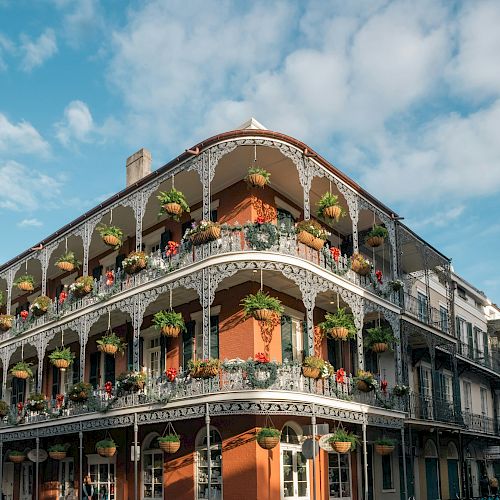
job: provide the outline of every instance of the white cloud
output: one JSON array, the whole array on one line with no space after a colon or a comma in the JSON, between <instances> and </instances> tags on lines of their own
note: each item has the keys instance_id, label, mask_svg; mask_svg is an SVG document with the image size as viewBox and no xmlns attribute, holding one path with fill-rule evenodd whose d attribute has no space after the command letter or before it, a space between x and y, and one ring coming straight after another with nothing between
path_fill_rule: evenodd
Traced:
<instances>
[{"instance_id":1,"label":"white cloud","mask_svg":"<svg viewBox=\"0 0 500 500\"><path fill-rule=\"evenodd\" d=\"M46 208L55 205L61 194L62 183L60 179L52 177L43 173L29 168L19 163L12 161L0 163L0 184L2 187L2 197L0 197L0 208L23 212L36 210L40 208Z\"/></svg>"},{"instance_id":2,"label":"white cloud","mask_svg":"<svg viewBox=\"0 0 500 500\"><path fill-rule=\"evenodd\" d=\"M14 46L10 39L1 33L0 34L0 71L5 69L7 68L7 64L5 63L4 56L5 54L9 54L13 52L14 50Z\"/></svg>"},{"instance_id":3,"label":"white cloud","mask_svg":"<svg viewBox=\"0 0 500 500\"><path fill-rule=\"evenodd\" d=\"M33 40L24 34L20 36L21 42L19 48L19 50L22 56L21 67L23 70L28 72L40 66L57 52L57 45L55 33L53 29L47 28L37 39Z\"/></svg>"},{"instance_id":4,"label":"white cloud","mask_svg":"<svg viewBox=\"0 0 500 500\"><path fill-rule=\"evenodd\" d=\"M15 156L19 154L34 153L40 154L46 157L50 151L50 147L47 141L45 141L39 133L30 123L23 121L16 124L10 122L4 114L0 113L0 152L7 153L11 156Z\"/></svg>"},{"instance_id":5,"label":"white cloud","mask_svg":"<svg viewBox=\"0 0 500 500\"><path fill-rule=\"evenodd\" d=\"M72 140L84 142L88 141L94 129L94 124L92 116L87 104L78 100L76 100L69 103L69 105L64 109L64 119L55 125L56 129L56 136L62 144L68 146Z\"/></svg>"},{"instance_id":6,"label":"white cloud","mask_svg":"<svg viewBox=\"0 0 500 500\"><path fill-rule=\"evenodd\" d=\"M41 221L35 218L28 218L20 221L17 225L17 226L22 228L33 227L40 227L44 224Z\"/></svg>"}]
</instances>

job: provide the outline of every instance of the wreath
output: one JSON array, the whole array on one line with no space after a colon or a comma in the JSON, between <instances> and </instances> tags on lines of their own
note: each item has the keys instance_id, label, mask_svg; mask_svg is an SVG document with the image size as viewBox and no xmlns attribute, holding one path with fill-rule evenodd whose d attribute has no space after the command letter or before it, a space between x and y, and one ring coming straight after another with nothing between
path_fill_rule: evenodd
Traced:
<instances>
[{"instance_id":1,"label":"wreath","mask_svg":"<svg viewBox=\"0 0 500 500\"><path fill-rule=\"evenodd\" d=\"M277 378L277 363L272 362L264 363L249 360L245 364L245 370L247 375L247 379L250 384L253 388L262 389L266 389L273 385ZM264 379L260 379L256 377L256 372L261 373L265 372L269 375Z\"/></svg>"},{"instance_id":2,"label":"wreath","mask_svg":"<svg viewBox=\"0 0 500 500\"><path fill-rule=\"evenodd\" d=\"M252 249L260 251L269 249L278 242L278 231L275 225L267 222L263 223L255 222L257 223L251 223L245 226L246 230L246 241Z\"/></svg>"}]
</instances>

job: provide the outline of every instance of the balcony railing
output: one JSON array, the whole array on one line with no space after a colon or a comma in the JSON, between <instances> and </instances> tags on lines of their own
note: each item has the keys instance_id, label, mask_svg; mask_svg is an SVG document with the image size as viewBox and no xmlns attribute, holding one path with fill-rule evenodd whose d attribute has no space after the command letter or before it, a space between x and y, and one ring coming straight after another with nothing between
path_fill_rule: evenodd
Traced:
<instances>
[{"instance_id":1,"label":"balcony railing","mask_svg":"<svg viewBox=\"0 0 500 500\"><path fill-rule=\"evenodd\" d=\"M460 412L456 412L453 401L449 401L441 398L412 393L410 396L410 417L415 419L437 421L460 424L462 423L462 417Z\"/></svg>"},{"instance_id":2,"label":"balcony railing","mask_svg":"<svg viewBox=\"0 0 500 500\"><path fill-rule=\"evenodd\" d=\"M499 425L497 420L483 415L475 414L469 412L463 411L463 419L466 430L492 435L499 435Z\"/></svg>"},{"instance_id":3,"label":"balcony railing","mask_svg":"<svg viewBox=\"0 0 500 500\"><path fill-rule=\"evenodd\" d=\"M37 317L31 313L24 321L20 316L16 317L12 328L0 336L0 341L16 336L34 328L40 327L49 322L58 319L89 305L105 300L122 291L128 290L166 275L174 270L183 268L212 256L235 252L256 251L248 242L243 231L238 231L222 229L221 238L213 242L191 247L184 243L177 254L169 257L163 255L158 251L151 254L148 268L134 275L128 275L120 269L115 273L112 285L105 276L95 280L92 293L85 297L78 299L70 295L62 304L57 296L45 315ZM381 285L373 275L365 277L360 276L351 270L349 257L342 255L335 261L326 246L322 251L317 251L297 242L295 235L283 234L278 239L277 243L269 246L266 251L293 256L306 260L326 270L331 273L342 277L394 303L399 304L399 292L394 292L389 285L389 281L385 276Z\"/></svg>"},{"instance_id":4,"label":"balcony railing","mask_svg":"<svg viewBox=\"0 0 500 500\"><path fill-rule=\"evenodd\" d=\"M441 312L436 308L427 305L427 303L420 301L418 298L404 292L404 299L403 308L406 313L423 323L449 334L449 322L441 317Z\"/></svg>"},{"instance_id":5,"label":"balcony railing","mask_svg":"<svg viewBox=\"0 0 500 500\"><path fill-rule=\"evenodd\" d=\"M323 396L340 401L351 401L387 409L404 410L406 398L392 395L391 390L382 391L378 390L367 393L357 391L352 377L345 377L343 383L337 382L335 377L317 380L305 377L301 374L301 366L294 364L285 364L278 367L275 380L265 389L255 388L243 367L235 367L230 370L222 369L217 376L210 379L195 379L190 377L188 372L180 373L172 383L164 377L157 379L148 379L143 389L134 393L119 393L115 387L109 395L104 389L95 390L86 403L71 402L68 398L47 401L44 411L28 411L12 406L10 415L3 419L2 426L9 426L35 423L61 417L70 417L90 413L149 404L159 404L202 396L232 392L267 391L279 391ZM256 370L256 378L261 381L270 375Z\"/></svg>"},{"instance_id":6,"label":"balcony railing","mask_svg":"<svg viewBox=\"0 0 500 500\"><path fill-rule=\"evenodd\" d=\"M473 361L478 364L495 371L495 372L500 373L500 361L497 356L495 356L488 352L481 350L462 341L458 341L458 353L463 356Z\"/></svg>"}]
</instances>

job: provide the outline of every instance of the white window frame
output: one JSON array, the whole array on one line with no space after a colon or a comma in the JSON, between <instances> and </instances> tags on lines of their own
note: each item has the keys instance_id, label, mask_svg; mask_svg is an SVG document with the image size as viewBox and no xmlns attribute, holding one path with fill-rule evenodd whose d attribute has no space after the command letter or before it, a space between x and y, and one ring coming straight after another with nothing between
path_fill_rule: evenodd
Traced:
<instances>
[{"instance_id":1,"label":"white window frame","mask_svg":"<svg viewBox=\"0 0 500 500\"><path fill-rule=\"evenodd\" d=\"M19 500L31 500L33 497L33 480L34 476L33 463L30 461L26 461L21 463L21 467L19 475L20 479L19 484Z\"/></svg>"},{"instance_id":2,"label":"white window frame","mask_svg":"<svg viewBox=\"0 0 500 500\"><path fill-rule=\"evenodd\" d=\"M159 362L159 371L158 376L162 376L161 369L161 333L153 328L149 328L141 332L141 335L144 340L143 355L143 371L145 370L148 375L148 377L152 376L151 367L151 352L159 352L158 360ZM158 345L154 347L150 347L150 342L153 340L158 340Z\"/></svg>"},{"instance_id":3,"label":"white window frame","mask_svg":"<svg viewBox=\"0 0 500 500\"><path fill-rule=\"evenodd\" d=\"M163 451L159 449L150 449L142 451L142 455L141 468L142 472L141 477L142 477L141 486L141 500L149 499L153 498L154 499L158 498L163 499L165 491L164 493L163 460ZM154 456L158 454L161 458L162 464L161 470L162 472L161 476L161 490L162 492L161 497L144 497L145 489L144 479L146 470L145 469L145 457L149 455L153 457L151 460L153 467L151 473L153 477L153 470L157 469L154 465ZM154 490L154 483L147 483L153 485L153 492Z\"/></svg>"},{"instance_id":4,"label":"white window frame","mask_svg":"<svg viewBox=\"0 0 500 500\"><path fill-rule=\"evenodd\" d=\"M67 496L67 494L73 492L73 496L76 493L73 486L75 477L75 466L73 457L68 457L59 461L58 474L58 479L59 481L61 494L60 495L60 500L63 500L67 498L72 498L72 496ZM70 485L67 492L65 496L62 496L63 491L63 471L66 467L69 470L71 462L73 465L73 481L70 481Z\"/></svg>"},{"instance_id":5,"label":"white window frame","mask_svg":"<svg viewBox=\"0 0 500 500\"><path fill-rule=\"evenodd\" d=\"M88 474L90 475L91 466L97 465L98 466L103 464L108 465L108 474L109 472L109 466L114 465L114 483L107 481L106 483L102 483L103 485L106 484L108 487L112 484L114 484L114 491L113 500L117 500L117 486L116 481L117 477L116 454L112 457L102 457L97 454L87 454L87 466ZM94 489L98 489L100 482L97 485L93 483ZM107 499L109 499L109 490Z\"/></svg>"},{"instance_id":6,"label":"white window frame","mask_svg":"<svg viewBox=\"0 0 500 500\"><path fill-rule=\"evenodd\" d=\"M340 454L333 451L328 452L328 460L327 464L328 470L328 493L330 490L330 469L334 469L329 464L329 459L330 455L338 455L338 462L339 484L342 485L342 480L340 462L340 457L344 457L347 458L348 464L348 478L351 495L347 496L343 495L341 490L340 493L341 496L331 496L329 492L329 500L352 500L352 493L353 489L352 478L352 473L351 454Z\"/></svg>"},{"instance_id":7,"label":"white window frame","mask_svg":"<svg viewBox=\"0 0 500 500\"><path fill-rule=\"evenodd\" d=\"M159 250L161 243L161 236L165 231L165 227L162 227L157 230L153 231L142 238L142 242L144 246L144 252L149 255L153 252L153 248L157 246Z\"/></svg>"},{"instance_id":8,"label":"white window frame","mask_svg":"<svg viewBox=\"0 0 500 500\"><path fill-rule=\"evenodd\" d=\"M203 439L206 435L206 427L204 427L198 431L195 440L195 482L195 499L198 500L208 498L206 497L200 497L198 493L199 491L199 481L200 473L199 468L201 467L200 462L200 454L207 448L203 443ZM223 472L224 462L224 457L222 451L223 440L222 435L218 428L210 426L210 431L214 431L218 433L221 438L221 443L215 444L210 443L210 450L220 450L220 474L221 494L220 498L216 498L212 494L211 498L215 500L222 500L224 497L224 476ZM209 454L207 449L207 461L211 453Z\"/></svg>"},{"instance_id":9,"label":"white window frame","mask_svg":"<svg viewBox=\"0 0 500 500\"><path fill-rule=\"evenodd\" d=\"M462 382L463 392L464 396L463 400L464 410L465 412L472 413L472 382L469 380L465 380L465 378ZM466 406L468 402L469 406Z\"/></svg>"},{"instance_id":10,"label":"white window frame","mask_svg":"<svg viewBox=\"0 0 500 500\"><path fill-rule=\"evenodd\" d=\"M300 444L302 435L300 427L294 422L286 422L281 429L283 429L287 426L291 427L297 435L299 442L298 444L292 443L280 442L280 500L295 499L310 499L310 484L309 463L306 459L306 477L307 491L305 496L299 497L295 492L295 488L298 483L297 474L297 463L296 456L298 453L302 453L302 445ZM294 477L293 481L294 485L294 497L285 497L284 492L283 455L283 451L292 451L292 465Z\"/></svg>"},{"instance_id":11,"label":"white window frame","mask_svg":"<svg viewBox=\"0 0 500 500\"><path fill-rule=\"evenodd\" d=\"M292 322L292 339L293 359L288 361L293 361L302 362L301 354L304 350L306 346L303 345L303 332L302 330L305 319L305 314L289 307L285 306L284 309L284 315L290 317Z\"/></svg>"},{"instance_id":12,"label":"white window frame","mask_svg":"<svg viewBox=\"0 0 500 500\"><path fill-rule=\"evenodd\" d=\"M390 466L391 474L391 479L392 487L388 489L384 489L383 486L383 458L381 455L380 459L382 490L383 493L395 493L396 491L395 483L394 470L395 472L394 463L394 459L393 455L395 454L391 454L389 455L385 455L388 457Z\"/></svg>"},{"instance_id":13,"label":"white window frame","mask_svg":"<svg viewBox=\"0 0 500 500\"><path fill-rule=\"evenodd\" d=\"M489 416L488 405L489 401L488 395L489 391L487 387L481 385L480 388L480 396L481 410L481 414L484 418Z\"/></svg>"}]
</instances>

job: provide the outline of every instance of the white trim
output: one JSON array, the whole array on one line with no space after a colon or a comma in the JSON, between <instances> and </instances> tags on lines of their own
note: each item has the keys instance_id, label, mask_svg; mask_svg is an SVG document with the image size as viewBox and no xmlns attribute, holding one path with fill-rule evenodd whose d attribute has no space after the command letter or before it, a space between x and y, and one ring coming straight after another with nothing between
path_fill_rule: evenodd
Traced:
<instances>
[{"instance_id":1,"label":"white trim","mask_svg":"<svg viewBox=\"0 0 500 500\"><path fill-rule=\"evenodd\" d=\"M301 212L290 205L279 197L275 196L274 198L276 207L279 209L282 209L288 211L296 220L300 218L300 216Z\"/></svg>"},{"instance_id":2,"label":"white trim","mask_svg":"<svg viewBox=\"0 0 500 500\"><path fill-rule=\"evenodd\" d=\"M196 220L201 219L203 211L203 207L201 207L191 212L190 213L191 219ZM219 199L215 200L210 203L210 211L218 209L220 203Z\"/></svg>"}]
</instances>

